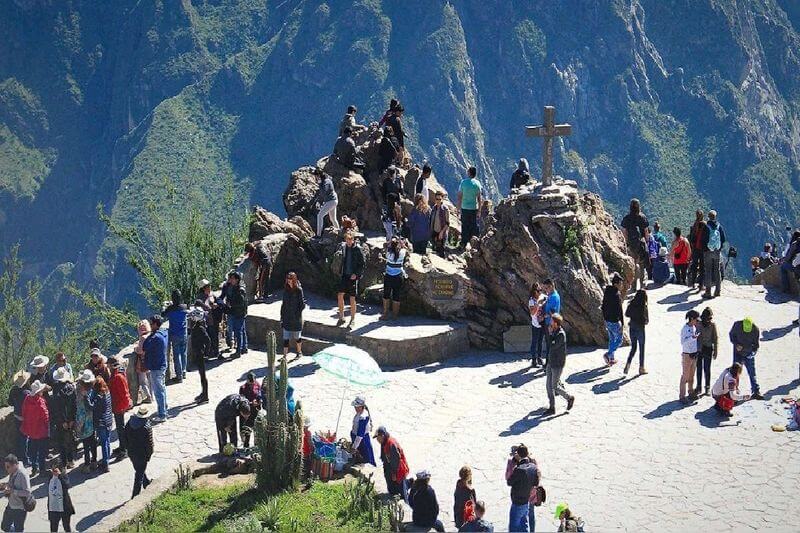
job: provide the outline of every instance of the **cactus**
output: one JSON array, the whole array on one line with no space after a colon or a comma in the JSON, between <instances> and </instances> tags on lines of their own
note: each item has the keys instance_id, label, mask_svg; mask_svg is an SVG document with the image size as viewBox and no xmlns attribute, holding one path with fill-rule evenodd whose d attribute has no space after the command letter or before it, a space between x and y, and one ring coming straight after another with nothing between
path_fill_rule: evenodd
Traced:
<instances>
[{"instance_id":1,"label":"cactus","mask_svg":"<svg viewBox=\"0 0 800 533\"><path fill-rule=\"evenodd\" d=\"M267 342L268 370L262 384L262 389L266 391L265 412L256 419L255 428L255 443L259 450L257 462L257 482L259 489L271 494L290 488L296 487L299 483L302 471L302 460L303 416L300 401L296 402L294 417L289 416L286 401L286 395L288 384L288 371L285 358L280 362L280 373L276 381L275 376L276 339L274 332L269 332Z\"/></svg>"}]
</instances>

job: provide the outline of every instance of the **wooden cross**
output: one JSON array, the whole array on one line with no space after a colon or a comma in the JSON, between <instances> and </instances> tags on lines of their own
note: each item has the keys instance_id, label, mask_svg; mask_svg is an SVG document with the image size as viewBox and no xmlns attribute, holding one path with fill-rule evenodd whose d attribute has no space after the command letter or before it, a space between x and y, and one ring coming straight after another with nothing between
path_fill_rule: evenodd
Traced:
<instances>
[{"instance_id":1,"label":"wooden cross","mask_svg":"<svg viewBox=\"0 0 800 533\"><path fill-rule=\"evenodd\" d=\"M553 157L552 146L554 137L571 135L572 129L571 124L554 124L555 107L551 106L544 106L544 124L536 126L528 126L525 128L527 137L542 137L544 140L543 149L542 176L543 188L552 185L552 175Z\"/></svg>"}]
</instances>

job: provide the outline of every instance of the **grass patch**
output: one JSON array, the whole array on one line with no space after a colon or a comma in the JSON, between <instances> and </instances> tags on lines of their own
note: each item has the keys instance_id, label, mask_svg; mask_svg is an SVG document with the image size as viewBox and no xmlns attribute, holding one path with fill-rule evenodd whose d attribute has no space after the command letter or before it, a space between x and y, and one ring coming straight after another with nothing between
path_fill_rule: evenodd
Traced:
<instances>
[{"instance_id":1,"label":"grass patch","mask_svg":"<svg viewBox=\"0 0 800 533\"><path fill-rule=\"evenodd\" d=\"M258 530L288 532L301 531L305 532L328 531L357 533L389 529L388 512L384 507L371 514L365 510L353 512L348 495L348 486L343 483L315 483L305 490L297 492L285 492L268 498L249 483L239 483L216 487L201 487L165 493L154 501L144 512L135 519L122 525L117 531L146 531L150 532L187 531L207 531L218 532Z\"/></svg>"}]
</instances>

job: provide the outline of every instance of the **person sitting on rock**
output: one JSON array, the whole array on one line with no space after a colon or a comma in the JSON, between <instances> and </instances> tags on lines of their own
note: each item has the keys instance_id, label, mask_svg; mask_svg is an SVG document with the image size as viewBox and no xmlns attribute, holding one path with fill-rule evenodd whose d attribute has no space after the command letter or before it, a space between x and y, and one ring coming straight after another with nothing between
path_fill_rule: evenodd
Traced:
<instances>
[{"instance_id":1,"label":"person sitting on rock","mask_svg":"<svg viewBox=\"0 0 800 533\"><path fill-rule=\"evenodd\" d=\"M399 151L399 147L398 142L394 136L394 132L390 125L383 128L383 134L378 149L378 166L377 170L380 175L396 161Z\"/></svg>"},{"instance_id":2,"label":"person sitting on rock","mask_svg":"<svg viewBox=\"0 0 800 533\"><path fill-rule=\"evenodd\" d=\"M338 162L348 168L357 172L363 171L364 167L364 163L358 159L356 145L353 138L354 134L350 127L345 127L341 136L337 138L334 148L334 156Z\"/></svg>"},{"instance_id":3,"label":"person sitting on rock","mask_svg":"<svg viewBox=\"0 0 800 533\"><path fill-rule=\"evenodd\" d=\"M653 274L653 280L656 285L663 285L672 281L673 277L671 273L667 258L668 252L667 248L662 246L658 253L658 257L654 260L652 268Z\"/></svg>"},{"instance_id":4,"label":"person sitting on rock","mask_svg":"<svg viewBox=\"0 0 800 533\"><path fill-rule=\"evenodd\" d=\"M653 265L657 258L660 249L659 244L655 239L649 226L644 229L644 239L647 252L645 267L649 281L653 279Z\"/></svg>"},{"instance_id":5,"label":"person sitting on rock","mask_svg":"<svg viewBox=\"0 0 800 533\"><path fill-rule=\"evenodd\" d=\"M350 232L345 234L345 242L341 245L339 250L342 257L341 261L340 282L339 289L337 294L338 312L339 316L336 326L340 327L345 323L344 314L344 298L346 294L349 298L350 310L350 321L347 329L351 329L354 327L357 307L356 302L356 298L358 291L358 282L363 274L365 267L365 261L363 252L360 246L355 245L354 235Z\"/></svg>"},{"instance_id":6,"label":"person sitting on rock","mask_svg":"<svg viewBox=\"0 0 800 533\"><path fill-rule=\"evenodd\" d=\"M256 302L265 300L270 295L269 282L273 266L273 261L271 253L267 245L264 241L259 241L255 245L249 242L245 244L244 250L250 260L256 268L256 276L255 299Z\"/></svg>"},{"instance_id":7,"label":"person sitting on rock","mask_svg":"<svg viewBox=\"0 0 800 533\"><path fill-rule=\"evenodd\" d=\"M760 255L758 259L758 267L763 270L765 270L774 264L778 262L777 258L773 254L773 246L769 243L765 243L764 248Z\"/></svg>"},{"instance_id":8,"label":"person sitting on rock","mask_svg":"<svg viewBox=\"0 0 800 533\"><path fill-rule=\"evenodd\" d=\"M666 238L662 232L661 229L660 223L657 221L653 223L653 230L652 235L658 244L660 250L660 247L668 247L668 244Z\"/></svg>"},{"instance_id":9,"label":"person sitting on rock","mask_svg":"<svg viewBox=\"0 0 800 533\"><path fill-rule=\"evenodd\" d=\"M443 523L438 519L439 507L435 492L430 485L430 473L426 470L422 470L417 473L414 483L408 495L408 502L412 509L412 522L414 526L428 530L432 528L439 532L445 532Z\"/></svg>"},{"instance_id":10,"label":"person sitting on rock","mask_svg":"<svg viewBox=\"0 0 800 533\"><path fill-rule=\"evenodd\" d=\"M399 314L400 306L400 299L406 274L404 268L407 257L407 252L402 240L395 236L391 240L386 252L386 266L384 278L383 297L383 313L380 318L382 320L388 320L389 316L389 307L392 306L392 312L393 318L397 319Z\"/></svg>"},{"instance_id":11,"label":"person sitting on rock","mask_svg":"<svg viewBox=\"0 0 800 533\"><path fill-rule=\"evenodd\" d=\"M427 203L429 201L429 192L428 181L430 178L432 173L432 169L429 164L425 163L422 168L421 174L417 179L415 185L415 194L421 194Z\"/></svg>"},{"instance_id":12,"label":"person sitting on rock","mask_svg":"<svg viewBox=\"0 0 800 533\"><path fill-rule=\"evenodd\" d=\"M405 146L404 139L405 141L404 129L402 123L402 119L404 112L404 107L399 103L386 120L387 127L391 127L394 135L397 140L397 145L401 154L404 150Z\"/></svg>"},{"instance_id":13,"label":"person sitting on rock","mask_svg":"<svg viewBox=\"0 0 800 533\"><path fill-rule=\"evenodd\" d=\"M358 109L353 105L349 105L341 122L340 122L338 135L341 137L345 136L350 137L351 133L355 134L367 129L367 126L357 123L355 117ZM346 132L349 127L350 132Z\"/></svg>"},{"instance_id":14,"label":"person sitting on rock","mask_svg":"<svg viewBox=\"0 0 800 533\"><path fill-rule=\"evenodd\" d=\"M338 196L335 190L332 177L320 169L316 168L313 172L319 179L319 187L315 199L315 203L318 207L317 218L316 236L321 237L324 226L324 216L328 216L332 226L338 231L339 225L337 216Z\"/></svg>"},{"instance_id":15,"label":"person sitting on rock","mask_svg":"<svg viewBox=\"0 0 800 533\"><path fill-rule=\"evenodd\" d=\"M428 206L426 199L420 194L416 194L414 200L415 207L409 215L408 222L413 253L426 256L428 243L430 238L431 210Z\"/></svg>"},{"instance_id":16,"label":"person sitting on rock","mask_svg":"<svg viewBox=\"0 0 800 533\"><path fill-rule=\"evenodd\" d=\"M243 422L249 418L251 410L250 401L245 397L239 394L231 394L222 399L217 406L215 410L215 420L217 432L219 448L219 453L223 454L223 450L229 439L234 447L238 446L237 418L241 417Z\"/></svg>"},{"instance_id":17,"label":"person sitting on rock","mask_svg":"<svg viewBox=\"0 0 800 533\"><path fill-rule=\"evenodd\" d=\"M760 266L760 257L751 257L750 262L751 269L751 273L752 277L758 276L765 271Z\"/></svg>"},{"instance_id":18,"label":"person sitting on rock","mask_svg":"<svg viewBox=\"0 0 800 533\"><path fill-rule=\"evenodd\" d=\"M394 98L390 100L389 106L380 120L378 124L379 126L383 126L391 115L393 114L395 110L400 104L398 100Z\"/></svg>"},{"instance_id":19,"label":"person sitting on rock","mask_svg":"<svg viewBox=\"0 0 800 533\"><path fill-rule=\"evenodd\" d=\"M514 190L518 189L527 184L530 183L531 177L529 169L529 164L526 158L520 158L518 162L518 168L512 173L510 185L510 191L512 194Z\"/></svg>"},{"instance_id":20,"label":"person sitting on rock","mask_svg":"<svg viewBox=\"0 0 800 533\"><path fill-rule=\"evenodd\" d=\"M433 208L432 206L430 221L431 221L430 230L431 238L434 250L440 257L445 257L445 247L449 233L450 221L450 213L448 207L443 203L444 199L444 192L438 191L434 195L435 201Z\"/></svg>"}]
</instances>

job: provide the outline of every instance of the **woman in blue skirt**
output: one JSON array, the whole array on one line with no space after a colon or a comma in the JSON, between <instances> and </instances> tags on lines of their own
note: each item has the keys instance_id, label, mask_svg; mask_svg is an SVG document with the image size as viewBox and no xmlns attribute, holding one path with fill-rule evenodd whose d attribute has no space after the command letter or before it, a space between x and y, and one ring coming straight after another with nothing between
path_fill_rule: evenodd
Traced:
<instances>
[{"instance_id":1,"label":"woman in blue skirt","mask_svg":"<svg viewBox=\"0 0 800 533\"><path fill-rule=\"evenodd\" d=\"M359 452L355 459L356 463L368 463L374 466L376 465L370 437L372 426L370 413L365 401L364 397L359 395L353 400L351 404L354 408L356 413L353 420L352 428L350 434L352 441L353 450Z\"/></svg>"}]
</instances>

